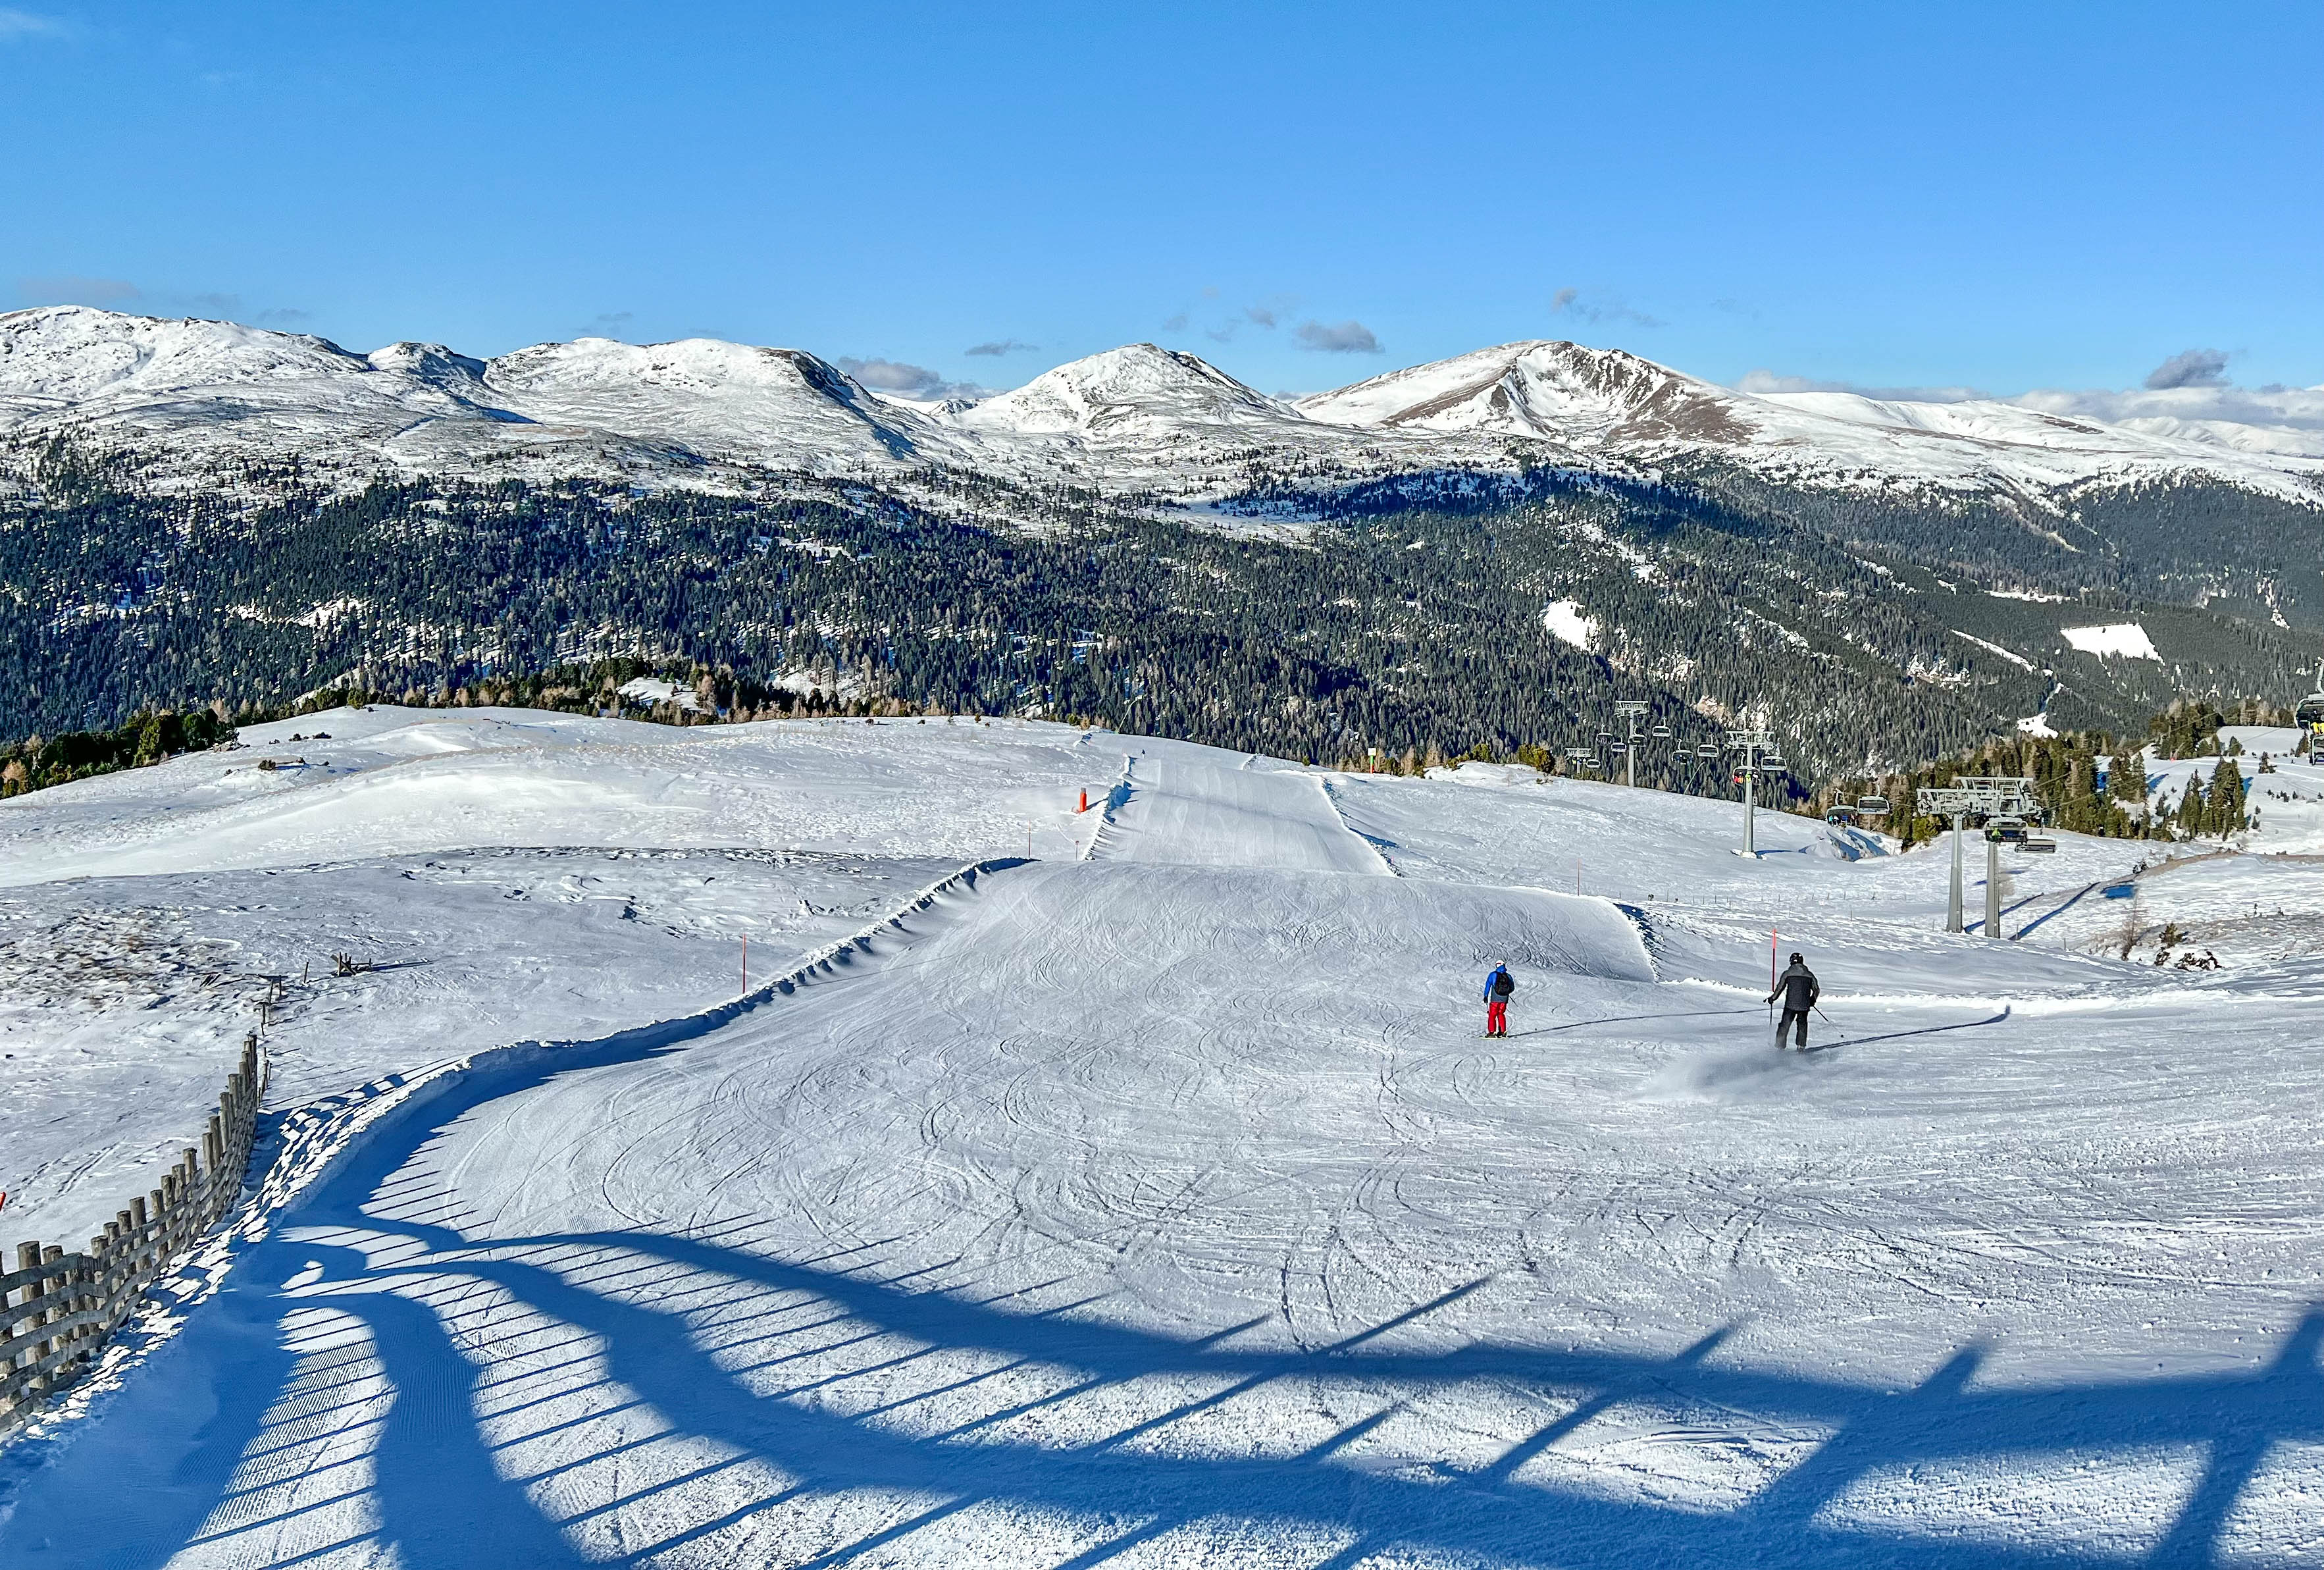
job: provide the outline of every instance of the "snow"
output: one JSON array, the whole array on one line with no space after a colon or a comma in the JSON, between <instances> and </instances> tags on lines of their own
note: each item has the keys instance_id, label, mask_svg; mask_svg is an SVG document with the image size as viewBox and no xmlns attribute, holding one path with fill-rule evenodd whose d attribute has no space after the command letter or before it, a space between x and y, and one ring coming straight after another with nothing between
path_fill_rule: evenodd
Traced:
<instances>
[{"instance_id":1,"label":"snow","mask_svg":"<svg viewBox=\"0 0 2324 1570\"><path fill-rule=\"evenodd\" d=\"M269 1181L90 1387L0 1455L0 1567L80 1561L203 1566L509 1564L1978 1565L2318 1562L2319 1221L2313 1008L2324 974L2324 893L2288 816L2236 854L2062 836L2054 856L2001 855L2013 944L1943 935L1944 850L1849 857L1817 820L1763 813L1757 858L1737 857L1738 806L1470 763L1429 779L1360 775L1048 724L823 721L679 728L512 711L375 708L300 719L309 769L257 775L239 753L191 755L0 805L9 1214L27 1238L83 1233L196 1122L268 976L289 977L270 1029ZM1825 984L1810 1055L1766 1047L1769 947L1806 950ZM2324 789L2294 764L2254 779L2255 799L2324 830ZM1508 1040L1480 1040L1478 984L1496 959L1519 976ZM382 962L372 973L299 980L301 959L340 947Z\"/></svg>"},{"instance_id":2,"label":"snow","mask_svg":"<svg viewBox=\"0 0 2324 1570\"><path fill-rule=\"evenodd\" d=\"M2004 647L1971 634L1956 629L1950 630L1950 635L1960 638L2003 658L2027 670L2035 669L2031 661Z\"/></svg>"},{"instance_id":3,"label":"snow","mask_svg":"<svg viewBox=\"0 0 2324 1570\"><path fill-rule=\"evenodd\" d=\"M2100 657L2114 656L2160 660L2161 657L2141 623L2128 623L2061 628L2061 634L2071 647Z\"/></svg>"},{"instance_id":4,"label":"snow","mask_svg":"<svg viewBox=\"0 0 2324 1570\"><path fill-rule=\"evenodd\" d=\"M1544 625L1552 635L1561 641L1586 651L1591 650L1598 625L1596 619L1588 616L1580 603L1570 599L1561 599L1551 603L1545 607L1543 616Z\"/></svg>"},{"instance_id":5,"label":"snow","mask_svg":"<svg viewBox=\"0 0 2324 1570\"><path fill-rule=\"evenodd\" d=\"M648 705L674 701L680 708L696 712L703 706L695 690L670 680L647 677L637 677L622 684L617 690L620 697Z\"/></svg>"},{"instance_id":6,"label":"snow","mask_svg":"<svg viewBox=\"0 0 2324 1570\"><path fill-rule=\"evenodd\" d=\"M2177 413L2157 414L2154 394L2123 404L2121 421L2003 401L1909 403L1830 392L1746 394L1619 351L1545 340L1499 345L1292 402L1268 397L1195 356L1142 343L1091 355L979 402L908 400L875 393L810 352L696 338L641 346L592 337L478 359L438 344L400 343L360 356L319 338L211 321L157 319L69 306L0 314L0 433L21 448L69 430L134 450L153 484L250 486L245 463L296 459L308 478L352 486L380 472L544 479L576 475L611 482L756 492L778 473L878 482L946 507L960 470L1004 480L987 505L1006 507L1009 487L1072 486L1178 509L1290 505L1279 495L1246 502L1256 480L1287 475L1318 493L1382 476L1503 476L1543 459L1649 475L1670 459L1708 453L1782 484L1853 491L1895 484L1956 491L2048 491L2200 475L2314 503L2324 493L2315 392L2167 400Z\"/></svg>"},{"instance_id":7,"label":"snow","mask_svg":"<svg viewBox=\"0 0 2324 1570\"><path fill-rule=\"evenodd\" d=\"M2037 714L2018 718L2015 723L2015 728L2022 734L2045 739L2053 739L2060 734L2047 722L2046 714Z\"/></svg>"}]
</instances>

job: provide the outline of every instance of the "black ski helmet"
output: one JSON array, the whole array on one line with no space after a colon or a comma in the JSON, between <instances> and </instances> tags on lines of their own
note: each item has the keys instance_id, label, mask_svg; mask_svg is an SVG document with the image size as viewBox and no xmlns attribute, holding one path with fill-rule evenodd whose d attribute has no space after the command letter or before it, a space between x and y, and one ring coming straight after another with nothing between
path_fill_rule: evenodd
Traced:
<instances>
[{"instance_id":1,"label":"black ski helmet","mask_svg":"<svg viewBox=\"0 0 2324 1570\"><path fill-rule=\"evenodd\" d=\"M1804 963L1803 953L1794 952L1790 956L1790 963L1797 965Z\"/></svg>"}]
</instances>

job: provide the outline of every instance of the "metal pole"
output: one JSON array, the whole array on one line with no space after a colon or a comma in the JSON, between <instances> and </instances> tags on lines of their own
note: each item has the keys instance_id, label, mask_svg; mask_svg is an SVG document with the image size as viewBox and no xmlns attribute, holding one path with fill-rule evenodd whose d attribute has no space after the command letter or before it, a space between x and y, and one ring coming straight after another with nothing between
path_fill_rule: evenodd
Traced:
<instances>
[{"instance_id":1,"label":"metal pole","mask_svg":"<svg viewBox=\"0 0 2324 1570\"><path fill-rule=\"evenodd\" d=\"M1985 910L1985 935L1989 940L2001 938L2001 898L1998 842L1988 838Z\"/></svg>"},{"instance_id":2,"label":"metal pole","mask_svg":"<svg viewBox=\"0 0 2324 1570\"><path fill-rule=\"evenodd\" d=\"M1956 812L1953 816L1950 875L1950 882L1947 932L1962 933L1965 929L1963 918L1962 816Z\"/></svg>"},{"instance_id":3,"label":"metal pole","mask_svg":"<svg viewBox=\"0 0 2324 1570\"><path fill-rule=\"evenodd\" d=\"M1640 737L1635 714L1630 716L1626 754L1626 787L1636 789L1635 767L1638 737Z\"/></svg>"},{"instance_id":4,"label":"metal pole","mask_svg":"<svg viewBox=\"0 0 2324 1570\"><path fill-rule=\"evenodd\" d=\"M1754 766L1755 748L1747 744L1744 750L1744 817L1743 854L1755 858L1755 797L1756 770Z\"/></svg>"}]
</instances>

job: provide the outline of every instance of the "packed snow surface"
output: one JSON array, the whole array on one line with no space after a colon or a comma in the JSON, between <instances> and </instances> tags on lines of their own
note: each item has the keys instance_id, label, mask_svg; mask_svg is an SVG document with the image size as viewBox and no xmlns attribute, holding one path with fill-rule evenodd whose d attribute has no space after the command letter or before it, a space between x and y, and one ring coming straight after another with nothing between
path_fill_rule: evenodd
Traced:
<instances>
[{"instance_id":1,"label":"packed snow surface","mask_svg":"<svg viewBox=\"0 0 2324 1570\"><path fill-rule=\"evenodd\" d=\"M2161 657L2142 624L2135 623L2061 628L2061 634L2071 647L2096 655L2161 660Z\"/></svg>"},{"instance_id":2,"label":"packed snow surface","mask_svg":"<svg viewBox=\"0 0 2324 1570\"><path fill-rule=\"evenodd\" d=\"M2054 856L2003 855L2005 943L1942 934L1945 853L1764 814L1757 859L1735 855L1738 807L1470 763L1425 780L1337 774L1182 744L1020 723L802 722L684 729L498 710L429 714L379 707L254 729L250 745L41 792L3 805L8 1207L23 1237L82 1233L182 1142L263 994L271 999L265 1184L100 1379L0 1454L0 1566L578 1565L2024 1566L2324 1564L2324 1171L2313 1021L2324 988L2324 882L2297 854L2324 805L2303 764L2250 778L2284 827L2165 860L2154 846L2062 836ZM1824 986L1805 1055L1769 1046L1769 965L1800 948ZM1519 978L1507 1039L1480 1039L1482 975L1499 960Z\"/></svg>"}]
</instances>

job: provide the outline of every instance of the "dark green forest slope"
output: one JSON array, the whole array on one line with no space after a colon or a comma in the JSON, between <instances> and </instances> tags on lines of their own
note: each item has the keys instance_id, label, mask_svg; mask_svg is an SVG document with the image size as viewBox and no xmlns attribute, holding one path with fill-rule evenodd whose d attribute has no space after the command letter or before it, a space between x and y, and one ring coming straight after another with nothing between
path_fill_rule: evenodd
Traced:
<instances>
[{"instance_id":1,"label":"dark green forest slope","mask_svg":"<svg viewBox=\"0 0 2324 1570\"><path fill-rule=\"evenodd\" d=\"M974 496L938 512L870 491L788 476L755 499L586 485L387 484L334 496L276 480L264 501L153 496L60 453L0 516L0 735L111 726L145 707L274 702L346 679L374 690L430 689L610 656L701 662L768 683L788 675L934 708L1088 715L1117 727L1327 762L1385 751L1561 748L1607 726L1616 697L1643 696L1683 738L1711 739L1731 716L1760 716L1785 736L1801 773L1821 779L1955 752L2044 708L2059 726L2128 728L2179 690L2282 696L2317 649L2312 596L2274 624L2286 594L2232 550L2167 552L2173 494L2144 522L2112 500L2121 546L2101 573L2016 524L1851 502L1848 509L1711 478L1660 485L1548 469L1513 481L1462 476L1413 477L1277 509L1259 489L1209 522L1054 495L984 526ZM2066 647L2061 626L2134 618L2149 629L2165 660L2096 660ZM2268 513L2234 548L2273 559L2300 548L2301 515ZM1584 649L1550 635L1544 607L1569 600L1593 627ZM1686 787L1692 763L1656 765L1657 782ZM1256 521L1279 510L1311 520L1289 528ZM2067 598L1997 598L1990 587Z\"/></svg>"}]
</instances>

